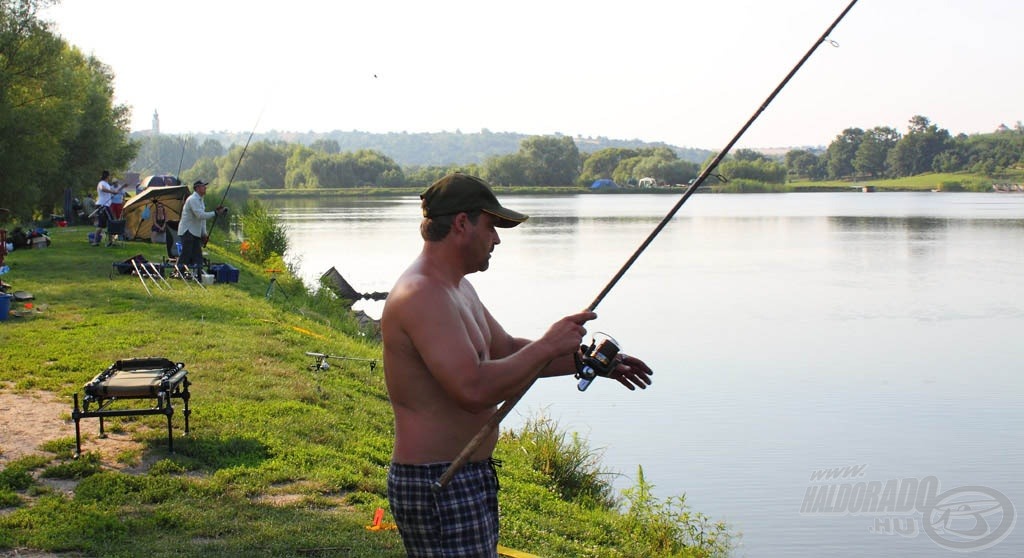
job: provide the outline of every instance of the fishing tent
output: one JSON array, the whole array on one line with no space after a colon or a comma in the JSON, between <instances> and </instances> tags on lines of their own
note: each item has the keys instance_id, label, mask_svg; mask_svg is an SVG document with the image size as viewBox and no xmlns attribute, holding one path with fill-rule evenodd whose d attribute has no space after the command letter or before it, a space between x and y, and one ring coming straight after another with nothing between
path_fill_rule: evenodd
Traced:
<instances>
[{"instance_id":1,"label":"fishing tent","mask_svg":"<svg viewBox=\"0 0 1024 558\"><path fill-rule=\"evenodd\" d=\"M125 221L127 240L149 241L151 229L157 208L162 206L167 220L175 222L180 221L182 208L185 200L189 195L189 188L184 185L174 185L172 186L150 186L127 201L123 207L122 217Z\"/></svg>"},{"instance_id":2,"label":"fishing tent","mask_svg":"<svg viewBox=\"0 0 1024 558\"><path fill-rule=\"evenodd\" d=\"M618 188L618 185L614 181L610 179L605 178L596 180L591 184L590 188L595 190L600 189L611 189Z\"/></svg>"},{"instance_id":3,"label":"fishing tent","mask_svg":"<svg viewBox=\"0 0 1024 558\"><path fill-rule=\"evenodd\" d=\"M177 186L182 184L178 177L171 175L152 175L150 176L146 176L139 184L137 190L140 192L150 187L157 186Z\"/></svg>"}]
</instances>

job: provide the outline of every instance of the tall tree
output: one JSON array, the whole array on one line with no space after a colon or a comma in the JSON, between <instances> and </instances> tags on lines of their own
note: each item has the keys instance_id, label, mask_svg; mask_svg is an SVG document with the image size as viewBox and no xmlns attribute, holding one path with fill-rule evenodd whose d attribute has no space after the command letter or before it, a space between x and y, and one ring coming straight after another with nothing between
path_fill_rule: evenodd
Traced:
<instances>
[{"instance_id":1,"label":"tall tree","mask_svg":"<svg viewBox=\"0 0 1024 558\"><path fill-rule=\"evenodd\" d=\"M858 174L873 177L880 177L886 174L886 164L889 152L901 138L899 132L892 127L874 127L865 133L852 161L853 167Z\"/></svg>"},{"instance_id":2,"label":"tall tree","mask_svg":"<svg viewBox=\"0 0 1024 558\"><path fill-rule=\"evenodd\" d=\"M820 180L826 177L826 171L822 157L808 150L797 149L786 152L785 162L789 175L798 178L802 177L811 180Z\"/></svg>"},{"instance_id":3,"label":"tall tree","mask_svg":"<svg viewBox=\"0 0 1024 558\"><path fill-rule=\"evenodd\" d=\"M526 162L526 177L529 185L570 185L575 183L580 171L580 157L578 149L573 139L567 136L536 136L525 139L521 144L519 150Z\"/></svg>"},{"instance_id":4,"label":"tall tree","mask_svg":"<svg viewBox=\"0 0 1024 558\"><path fill-rule=\"evenodd\" d=\"M605 148L597 151L588 156L583 163L582 167L582 171L579 178L579 182L586 185L590 184L596 180L604 178L610 178L613 174L621 161L633 157L638 156L639 152L635 149L623 148Z\"/></svg>"},{"instance_id":5,"label":"tall tree","mask_svg":"<svg viewBox=\"0 0 1024 558\"><path fill-rule=\"evenodd\" d=\"M889 152L887 164L895 176L909 176L934 170L934 164L938 156L950 146L951 138L947 130L939 128L925 117L918 115L910 119L907 134L902 137ZM939 158L939 166L943 163L944 159Z\"/></svg>"},{"instance_id":6,"label":"tall tree","mask_svg":"<svg viewBox=\"0 0 1024 558\"><path fill-rule=\"evenodd\" d=\"M520 152L503 156L492 156L485 160L483 167L483 178L495 185L507 186L512 185L526 185L528 181L526 169L527 165L526 159Z\"/></svg>"},{"instance_id":7,"label":"tall tree","mask_svg":"<svg viewBox=\"0 0 1024 558\"><path fill-rule=\"evenodd\" d=\"M219 159L218 181L225 186L230 182L231 176L235 173L235 180L247 182L252 181L260 181L264 187L273 188L283 188L285 184L286 165L289 153L289 146L282 142L260 141L250 144L246 150L243 144L232 147L227 156ZM245 157L241 156L245 150Z\"/></svg>"},{"instance_id":8,"label":"tall tree","mask_svg":"<svg viewBox=\"0 0 1024 558\"><path fill-rule=\"evenodd\" d=\"M854 172L853 160L864 136L864 131L859 128L847 128L829 145L824 156L825 164L829 179L837 179L851 176Z\"/></svg>"},{"instance_id":9,"label":"tall tree","mask_svg":"<svg viewBox=\"0 0 1024 558\"><path fill-rule=\"evenodd\" d=\"M68 45L37 17L38 10L52 3L45 0L0 0L0 170L0 207L9 208L20 220L47 214L59 206L65 187L80 190L95 184L101 169L121 170L133 156L134 147L127 139L128 108L113 105L112 73L103 64Z\"/></svg>"}]
</instances>

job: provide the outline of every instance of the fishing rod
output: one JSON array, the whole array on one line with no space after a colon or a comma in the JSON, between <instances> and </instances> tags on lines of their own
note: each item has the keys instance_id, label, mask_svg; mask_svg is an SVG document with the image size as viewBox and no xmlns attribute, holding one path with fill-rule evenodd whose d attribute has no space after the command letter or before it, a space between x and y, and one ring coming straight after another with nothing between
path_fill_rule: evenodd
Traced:
<instances>
[{"instance_id":1,"label":"fishing rod","mask_svg":"<svg viewBox=\"0 0 1024 558\"><path fill-rule=\"evenodd\" d=\"M315 361L308 369L315 371L324 371L330 369L328 359L335 359L369 363L369 367L371 371L375 369L378 361L377 359L372 359L334 355L323 353L312 352L306 351L305 355L314 357Z\"/></svg>"},{"instance_id":2,"label":"fishing rod","mask_svg":"<svg viewBox=\"0 0 1024 558\"><path fill-rule=\"evenodd\" d=\"M853 7L858 0L852 0L816 41L726 145L687 188L680 199L630 257L586 309L593 312L600 303L691 196L711 174L747 130L775 98ZM456 458L433 486L435 493L443 488L469 459L476 450L534 384L539 376L539 370L520 393L505 401ZM582 357L577 352L576 359L578 372L576 377L581 377L580 390L584 390L591 380L598 375L608 376L616 368L619 348L616 344L606 342L599 345L593 342Z\"/></svg>"},{"instance_id":3,"label":"fishing rod","mask_svg":"<svg viewBox=\"0 0 1024 558\"><path fill-rule=\"evenodd\" d=\"M133 257L130 261L131 261L132 265L135 270L137 276L138 276L148 295L152 297L152 293L146 283L141 271L140 271L136 261Z\"/></svg>"},{"instance_id":4,"label":"fishing rod","mask_svg":"<svg viewBox=\"0 0 1024 558\"><path fill-rule=\"evenodd\" d=\"M262 116L262 111L257 119L256 123L251 131L229 179L229 182L217 207L222 207L225 201L234 179L252 139ZM215 214L215 215L207 236L207 242L209 236L213 231L220 214Z\"/></svg>"},{"instance_id":5,"label":"fishing rod","mask_svg":"<svg viewBox=\"0 0 1024 558\"><path fill-rule=\"evenodd\" d=\"M181 173L181 169L188 141L188 136L183 141L181 155L180 155L178 168L175 176L180 182Z\"/></svg>"}]
</instances>

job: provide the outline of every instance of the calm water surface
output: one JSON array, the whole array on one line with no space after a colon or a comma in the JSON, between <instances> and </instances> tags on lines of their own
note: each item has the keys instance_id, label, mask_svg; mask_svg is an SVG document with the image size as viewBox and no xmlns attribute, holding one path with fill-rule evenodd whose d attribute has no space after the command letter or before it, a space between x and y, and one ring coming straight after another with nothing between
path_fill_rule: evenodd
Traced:
<instances>
[{"instance_id":1,"label":"calm water surface","mask_svg":"<svg viewBox=\"0 0 1024 558\"><path fill-rule=\"evenodd\" d=\"M620 489L632 485L639 464L661 497L685 493L692 508L726 521L742 535L738 556L932 556L961 554L946 548L955 544L984 545L984 537L1024 511L1024 378L1024 196L1010 194L844 193L836 194L700 195L690 200L598 307L599 318L587 328L612 334L626 351L642 357L657 371L653 388L632 394L614 382L598 380L585 394L569 378L545 380L533 388L503 425L512 428L541 413L584 435L602 454ZM505 204L532 215L525 225L503 232L488 272L470 277L492 312L514 335L538 336L557 318L587 306L679 198L662 194L558 197L507 197ZM386 291L420 249L418 199L290 202L280 208L302 275L311 281L333 265L361 292ZM882 493L879 511L851 503L837 513L815 497L827 489L868 492L870 483L904 489L903 496L930 477L953 512L944 516L895 507ZM1024 556L1024 527L1013 522L1008 535L972 556ZM851 478L811 481L814 470L859 466ZM379 316L381 303L360 303L369 314ZM981 515L979 500L995 501L1004 498Z\"/></svg>"}]
</instances>

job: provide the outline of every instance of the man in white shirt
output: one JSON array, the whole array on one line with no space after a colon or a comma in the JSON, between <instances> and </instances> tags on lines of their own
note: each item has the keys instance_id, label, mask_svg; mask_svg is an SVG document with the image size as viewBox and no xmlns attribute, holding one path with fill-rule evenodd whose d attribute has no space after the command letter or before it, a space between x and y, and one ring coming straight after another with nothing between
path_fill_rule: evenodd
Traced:
<instances>
[{"instance_id":1,"label":"man in white shirt","mask_svg":"<svg viewBox=\"0 0 1024 558\"><path fill-rule=\"evenodd\" d=\"M97 185L97 217L96 221L97 227L93 240L89 243L93 246L99 246L101 241L103 232L106 228L111 217L110 210L112 195L119 191L108 182L110 175L109 171L103 170L101 174L101 179Z\"/></svg>"},{"instance_id":2,"label":"man in white shirt","mask_svg":"<svg viewBox=\"0 0 1024 558\"><path fill-rule=\"evenodd\" d=\"M204 198L208 184L198 179L193 186L193 193L187 199L182 209L178 232L182 247L177 263L191 267L196 266L202 267L203 261L202 247L208 237L206 221L216 215L222 215L227 213L227 208L220 206L213 211L206 211Z\"/></svg>"}]
</instances>

